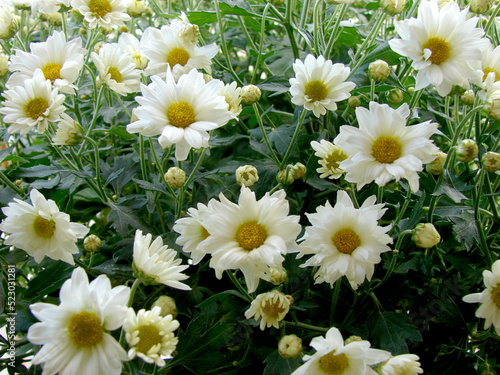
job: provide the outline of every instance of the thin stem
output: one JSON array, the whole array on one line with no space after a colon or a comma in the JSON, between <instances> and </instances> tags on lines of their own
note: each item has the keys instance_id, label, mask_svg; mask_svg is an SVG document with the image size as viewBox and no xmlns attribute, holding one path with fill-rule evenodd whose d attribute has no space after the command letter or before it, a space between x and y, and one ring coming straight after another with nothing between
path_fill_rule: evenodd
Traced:
<instances>
[{"instance_id":1,"label":"thin stem","mask_svg":"<svg viewBox=\"0 0 500 375\"><path fill-rule=\"evenodd\" d=\"M337 303L341 285L342 281L339 278L335 283L335 287L333 291L331 304L330 317L330 325L333 326L335 313Z\"/></svg>"},{"instance_id":2,"label":"thin stem","mask_svg":"<svg viewBox=\"0 0 500 375\"><path fill-rule=\"evenodd\" d=\"M3 171L0 170L0 180L14 191L19 195L22 196L23 192L23 190L9 179L3 172Z\"/></svg>"},{"instance_id":3,"label":"thin stem","mask_svg":"<svg viewBox=\"0 0 500 375\"><path fill-rule=\"evenodd\" d=\"M247 301L251 303L253 300L253 299L250 295L243 287L239 281L237 279L234 273L230 270L226 270L226 272L234 285Z\"/></svg>"},{"instance_id":4,"label":"thin stem","mask_svg":"<svg viewBox=\"0 0 500 375\"><path fill-rule=\"evenodd\" d=\"M256 79L257 74L259 65L260 65L262 57L262 53L264 42L264 37L266 28L265 27L266 17L269 10L271 4L269 3L268 2L264 9L262 16L261 27L260 40L260 44L258 49L258 53L257 60L255 64L254 71L251 79L251 83L254 83Z\"/></svg>"},{"instance_id":5,"label":"thin stem","mask_svg":"<svg viewBox=\"0 0 500 375\"><path fill-rule=\"evenodd\" d=\"M329 328L325 328L312 325L304 323L298 322L282 321L285 325L286 326L292 327L303 328L309 330L311 330L321 332L328 332Z\"/></svg>"},{"instance_id":6,"label":"thin stem","mask_svg":"<svg viewBox=\"0 0 500 375\"><path fill-rule=\"evenodd\" d=\"M338 33L340 25L340 23L344 17L345 14L348 8L348 4L347 3L343 3L339 6L338 6L335 12L334 17L336 21L328 42L327 46L325 50L324 55L325 59L329 59L334 44L337 40L340 34ZM340 8L339 14L337 16L337 12Z\"/></svg>"},{"instance_id":7,"label":"thin stem","mask_svg":"<svg viewBox=\"0 0 500 375\"><path fill-rule=\"evenodd\" d=\"M478 230L480 247L486 258L487 264L490 269L492 267L493 261L492 257L486 238L482 224L480 215L479 204L481 199L481 195L480 193L484 182L484 178L486 171L484 168L480 171L479 181L477 185L477 190L475 187L472 191L474 206L475 222Z\"/></svg>"},{"instance_id":8,"label":"thin stem","mask_svg":"<svg viewBox=\"0 0 500 375\"><path fill-rule=\"evenodd\" d=\"M280 165L280 170L284 169L284 168L286 164L297 139L302 127L303 122L307 113L307 111L304 107L299 117L299 121L296 128L289 146L286 152L281 164Z\"/></svg>"},{"instance_id":9,"label":"thin stem","mask_svg":"<svg viewBox=\"0 0 500 375\"><path fill-rule=\"evenodd\" d=\"M264 125L262 121L262 117L259 110L258 105L256 103L252 104L253 107L255 112L256 118L258 122L260 130L267 147L270 152L271 157L275 163L275 164L279 166L280 164L279 160L274 151L270 143L265 130Z\"/></svg>"},{"instance_id":10,"label":"thin stem","mask_svg":"<svg viewBox=\"0 0 500 375\"><path fill-rule=\"evenodd\" d=\"M385 20L387 15L384 11L380 10L378 14L374 25L368 36L365 39L362 44L357 51L354 57L354 61L357 63L362 53L366 51L366 47L367 48L371 45L372 41L373 38L374 40L379 31L382 25ZM361 61L364 59L360 59L359 61Z\"/></svg>"}]
</instances>

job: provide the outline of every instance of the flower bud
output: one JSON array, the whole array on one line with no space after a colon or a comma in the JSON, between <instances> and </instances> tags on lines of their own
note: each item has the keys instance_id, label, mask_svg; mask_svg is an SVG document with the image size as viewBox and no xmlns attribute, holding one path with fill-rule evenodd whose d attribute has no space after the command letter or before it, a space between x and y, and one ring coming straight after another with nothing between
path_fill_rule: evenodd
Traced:
<instances>
[{"instance_id":1,"label":"flower bud","mask_svg":"<svg viewBox=\"0 0 500 375\"><path fill-rule=\"evenodd\" d=\"M500 154L495 152L486 152L482 157L481 161L484 168L489 172L493 172L493 173L497 172L500 168Z\"/></svg>"},{"instance_id":2,"label":"flower bud","mask_svg":"<svg viewBox=\"0 0 500 375\"><path fill-rule=\"evenodd\" d=\"M245 165L237 168L235 173L235 177L237 184L241 186L250 187L254 185L259 179L258 172L254 166L250 165Z\"/></svg>"},{"instance_id":3,"label":"flower bud","mask_svg":"<svg viewBox=\"0 0 500 375\"><path fill-rule=\"evenodd\" d=\"M475 99L475 95L473 90L467 90L460 98L462 103L465 105L473 107Z\"/></svg>"},{"instance_id":4,"label":"flower bud","mask_svg":"<svg viewBox=\"0 0 500 375\"><path fill-rule=\"evenodd\" d=\"M352 342L359 342L364 340L359 336L353 335L344 340L344 344L347 345Z\"/></svg>"},{"instance_id":5,"label":"flower bud","mask_svg":"<svg viewBox=\"0 0 500 375\"><path fill-rule=\"evenodd\" d=\"M261 90L256 86L251 84L246 86L242 87L241 94L242 101L246 104L250 105L253 104L259 100L261 96Z\"/></svg>"},{"instance_id":6,"label":"flower bud","mask_svg":"<svg viewBox=\"0 0 500 375\"><path fill-rule=\"evenodd\" d=\"M285 269L284 268L280 269L274 269L274 267L271 271L270 282L274 285L280 285L286 281L287 277L287 273Z\"/></svg>"},{"instance_id":7,"label":"flower bud","mask_svg":"<svg viewBox=\"0 0 500 375\"><path fill-rule=\"evenodd\" d=\"M388 95L388 102L392 104L397 104L401 103L404 99L404 95L402 91L398 88L394 88L396 89L391 90Z\"/></svg>"},{"instance_id":8,"label":"flower bud","mask_svg":"<svg viewBox=\"0 0 500 375\"><path fill-rule=\"evenodd\" d=\"M473 160L478 156L479 150L477 144L474 140L470 139L464 139L458 146L456 154L459 161L465 162L469 162Z\"/></svg>"},{"instance_id":9,"label":"flower bud","mask_svg":"<svg viewBox=\"0 0 500 375\"><path fill-rule=\"evenodd\" d=\"M132 17L140 17L144 12L146 8L146 6L145 1L141 0L132 0L132 1L128 8L127 9L127 13Z\"/></svg>"},{"instance_id":10,"label":"flower bud","mask_svg":"<svg viewBox=\"0 0 500 375\"><path fill-rule=\"evenodd\" d=\"M84 249L89 252L98 252L100 249L102 245L101 239L97 236L93 234L90 234L92 235L87 236L84 241Z\"/></svg>"},{"instance_id":11,"label":"flower bud","mask_svg":"<svg viewBox=\"0 0 500 375\"><path fill-rule=\"evenodd\" d=\"M75 146L80 144L83 138L84 130L80 124L74 120L68 115L63 113L61 116L61 120L57 124L57 129L55 134L52 140L54 145L69 146Z\"/></svg>"},{"instance_id":12,"label":"flower bud","mask_svg":"<svg viewBox=\"0 0 500 375\"><path fill-rule=\"evenodd\" d=\"M433 224L429 223L424 223L426 224L419 223L412 232L412 239L418 247L426 249L434 246L438 244L441 239L440 235L437 231Z\"/></svg>"},{"instance_id":13,"label":"flower bud","mask_svg":"<svg viewBox=\"0 0 500 375\"><path fill-rule=\"evenodd\" d=\"M426 164L425 168L427 172L436 175L440 175L442 172L445 161L447 157L447 154L441 151L437 151L436 157L433 162Z\"/></svg>"},{"instance_id":14,"label":"flower bud","mask_svg":"<svg viewBox=\"0 0 500 375\"><path fill-rule=\"evenodd\" d=\"M361 100L360 96L350 96L348 99L348 105L353 109L360 106L361 104Z\"/></svg>"},{"instance_id":15,"label":"flower bud","mask_svg":"<svg viewBox=\"0 0 500 375\"><path fill-rule=\"evenodd\" d=\"M497 121L500 121L500 90L495 90L488 96L487 101L487 112L490 117Z\"/></svg>"},{"instance_id":16,"label":"flower bud","mask_svg":"<svg viewBox=\"0 0 500 375\"><path fill-rule=\"evenodd\" d=\"M172 167L168 169L169 170L165 173L164 178L165 181L170 187L175 188L180 188L184 183L186 179L186 175L184 171L181 169L177 167Z\"/></svg>"},{"instance_id":17,"label":"flower bud","mask_svg":"<svg viewBox=\"0 0 500 375\"><path fill-rule=\"evenodd\" d=\"M0 55L0 77L2 77L8 73L8 59L4 54Z\"/></svg>"},{"instance_id":18,"label":"flower bud","mask_svg":"<svg viewBox=\"0 0 500 375\"><path fill-rule=\"evenodd\" d=\"M58 27L62 25L62 17L61 13L57 12L53 12L53 13L48 14L47 18L48 22L52 24L53 25Z\"/></svg>"},{"instance_id":19,"label":"flower bud","mask_svg":"<svg viewBox=\"0 0 500 375\"><path fill-rule=\"evenodd\" d=\"M293 178L291 168L287 168L287 169L279 171L276 177L277 182L281 184L282 185L289 185L293 183L295 179Z\"/></svg>"},{"instance_id":20,"label":"flower bud","mask_svg":"<svg viewBox=\"0 0 500 375\"><path fill-rule=\"evenodd\" d=\"M191 24L187 24L182 27L182 28L179 34L180 39L185 43L187 44L191 44L195 45L198 41L198 39L200 35L199 27L196 25Z\"/></svg>"},{"instance_id":21,"label":"flower bud","mask_svg":"<svg viewBox=\"0 0 500 375\"><path fill-rule=\"evenodd\" d=\"M385 62L385 61L380 59L373 62L369 65L368 71L370 78L377 82L383 82L389 77L390 73L390 68L387 62Z\"/></svg>"},{"instance_id":22,"label":"flower bud","mask_svg":"<svg viewBox=\"0 0 500 375\"><path fill-rule=\"evenodd\" d=\"M301 339L292 333L291 335L283 336L280 340L278 344L278 350L281 357L285 359L294 359L298 357L302 352L303 348Z\"/></svg>"},{"instance_id":23,"label":"flower bud","mask_svg":"<svg viewBox=\"0 0 500 375\"><path fill-rule=\"evenodd\" d=\"M297 163L291 167L291 173L293 178L295 179L299 179L303 177L306 174L307 170L306 166L299 162Z\"/></svg>"},{"instance_id":24,"label":"flower bud","mask_svg":"<svg viewBox=\"0 0 500 375\"><path fill-rule=\"evenodd\" d=\"M101 48L105 43L106 42L100 41L98 42L94 45L93 50L96 54L99 54L99 52Z\"/></svg>"},{"instance_id":25,"label":"flower bud","mask_svg":"<svg viewBox=\"0 0 500 375\"><path fill-rule=\"evenodd\" d=\"M154 302L151 308L152 309L157 306L161 307L161 311L160 315L164 317L168 315L173 315L171 316L175 319L178 314L178 312L175 301L172 297L164 295L162 295Z\"/></svg>"},{"instance_id":26,"label":"flower bud","mask_svg":"<svg viewBox=\"0 0 500 375\"><path fill-rule=\"evenodd\" d=\"M392 16L396 15L401 13L405 7L406 3L406 0L381 0L380 4L381 4L383 10L388 14Z\"/></svg>"},{"instance_id":27,"label":"flower bud","mask_svg":"<svg viewBox=\"0 0 500 375\"><path fill-rule=\"evenodd\" d=\"M471 0L469 4L469 8L471 12L478 14L484 14L490 9L492 2L491 0Z\"/></svg>"}]
</instances>

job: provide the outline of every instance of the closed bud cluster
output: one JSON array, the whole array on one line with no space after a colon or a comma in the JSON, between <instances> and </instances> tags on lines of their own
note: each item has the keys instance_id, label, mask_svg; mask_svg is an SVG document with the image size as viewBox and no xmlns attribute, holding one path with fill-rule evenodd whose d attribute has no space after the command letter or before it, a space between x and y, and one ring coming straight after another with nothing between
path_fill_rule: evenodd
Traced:
<instances>
[{"instance_id":1,"label":"closed bud cluster","mask_svg":"<svg viewBox=\"0 0 500 375\"><path fill-rule=\"evenodd\" d=\"M369 64L368 72L371 79L372 79L377 82L383 82L389 77L390 73L390 68L387 62L383 60L377 60Z\"/></svg>"},{"instance_id":2,"label":"closed bud cluster","mask_svg":"<svg viewBox=\"0 0 500 375\"><path fill-rule=\"evenodd\" d=\"M484 168L489 172L493 172L493 173L497 172L500 168L500 154L495 152L486 152L482 157L481 161Z\"/></svg>"},{"instance_id":3,"label":"closed bud cluster","mask_svg":"<svg viewBox=\"0 0 500 375\"><path fill-rule=\"evenodd\" d=\"M175 188L180 188L184 183L186 179L186 175L184 171L181 169L177 167L172 167L168 169L169 170L165 173L164 178L165 181L170 187Z\"/></svg>"},{"instance_id":4,"label":"closed bud cluster","mask_svg":"<svg viewBox=\"0 0 500 375\"><path fill-rule=\"evenodd\" d=\"M432 223L424 223L426 224L419 223L412 232L412 239L418 247L426 249L434 246L438 244L442 238Z\"/></svg>"},{"instance_id":5,"label":"closed bud cluster","mask_svg":"<svg viewBox=\"0 0 500 375\"><path fill-rule=\"evenodd\" d=\"M465 162L469 162L473 160L478 156L479 152L479 150L477 144L474 140L470 139L464 139L458 146L456 154L457 154L457 159L460 161Z\"/></svg>"},{"instance_id":6,"label":"closed bud cluster","mask_svg":"<svg viewBox=\"0 0 500 375\"><path fill-rule=\"evenodd\" d=\"M258 172L254 166L250 165L245 165L237 168L235 173L235 177L237 184L241 186L250 187L254 185L259 179Z\"/></svg>"},{"instance_id":7,"label":"closed bud cluster","mask_svg":"<svg viewBox=\"0 0 500 375\"><path fill-rule=\"evenodd\" d=\"M249 105L253 104L259 100L261 96L261 91L257 86L253 85L242 86L241 95L242 100L245 104Z\"/></svg>"}]
</instances>

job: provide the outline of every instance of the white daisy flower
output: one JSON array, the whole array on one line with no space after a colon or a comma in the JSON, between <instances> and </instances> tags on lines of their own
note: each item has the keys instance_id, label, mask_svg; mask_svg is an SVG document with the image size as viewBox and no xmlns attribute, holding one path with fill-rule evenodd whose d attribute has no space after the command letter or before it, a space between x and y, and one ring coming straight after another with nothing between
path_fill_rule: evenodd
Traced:
<instances>
[{"instance_id":1,"label":"white daisy flower","mask_svg":"<svg viewBox=\"0 0 500 375\"><path fill-rule=\"evenodd\" d=\"M370 102L369 109L357 107L356 112L359 128L346 125L341 126L339 135L334 139L334 144L340 147L348 154L348 158L340 163L339 167L347 172L345 177L347 181L357 184L358 190L367 184L373 181L380 186L383 186L393 179L398 181L402 178L407 180L412 191L416 192L419 188L419 172L423 170L423 164L433 162L438 149L429 138L436 132L439 124L430 121L406 127L406 121L410 114L409 106L405 103L396 110L385 104L381 105L375 102Z\"/></svg>"},{"instance_id":2,"label":"white daisy flower","mask_svg":"<svg viewBox=\"0 0 500 375\"><path fill-rule=\"evenodd\" d=\"M32 12L39 13L47 14L47 15L52 13L59 12L61 6L68 7L70 6L70 0L32 0L31 7Z\"/></svg>"},{"instance_id":3,"label":"white daisy flower","mask_svg":"<svg viewBox=\"0 0 500 375\"><path fill-rule=\"evenodd\" d=\"M296 105L303 105L305 109L312 111L317 118L326 114L326 110L335 111L337 108L337 102L344 100L350 97L350 91L355 88L355 83L346 81L351 69L340 63L333 64L331 60L325 60L324 56L320 56L316 59L312 54L308 54L303 63L299 58L293 65L295 77L290 79L290 92L292 96L292 102Z\"/></svg>"},{"instance_id":4,"label":"white daisy flower","mask_svg":"<svg viewBox=\"0 0 500 375\"><path fill-rule=\"evenodd\" d=\"M98 70L100 79L114 92L120 95L126 95L130 93L139 91L140 85L140 71L136 69L136 65L132 60L132 55L124 52L116 42L111 44L105 44L99 49L99 53L91 52L91 58Z\"/></svg>"},{"instance_id":5,"label":"white daisy flower","mask_svg":"<svg viewBox=\"0 0 500 375\"><path fill-rule=\"evenodd\" d=\"M339 279L345 275L354 289L366 279L370 280L374 272L374 265L381 261L381 254L391 250L387 244L392 243L392 239L387 233L391 226L382 227L378 225L378 221L387 210L383 204L375 204L376 196L369 197L359 209L355 208L348 194L344 191L337 191L337 202L333 208L328 201L324 206L318 206L315 214L306 214L312 226L306 227L300 248L299 258L306 254L314 255L300 267L320 267L314 277L317 283L327 282L332 286Z\"/></svg>"},{"instance_id":6,"label":"white daisy flower","mask_svg":"<svg viewBox=\"0 0 500 375\"><path fill-rule=\"evenodd\" d=\"M140 41L133 35L129 33L121 33L118 40L118 44L123 51L132 55L132 62L136 65L136 69L145 69L148 64L149 60L141 53Z\"/></svg>"},{"instance_id":7,"label":"white daisy flower","mask_svg":"<svg viewBox=\"0 0 500 375\"><path fill-rule=\"evenodd\" d=\"M15 19L14 14L8 6L4 4L0 4L0 39L10 39L15 33L18 27Z\"/></svg>"},{"instance_id":8,"label":"white daisy flower","mask_svg":"<svg viewBox=\"0 0 500 375\"><path fill-rule=\"evenodd\" d=\"M477 85L483 89L479 93L481 99L486 101L487 94L500 89L500 45L493 49L491 42L489 42L486 48L482 52L481 68L478 72L478 78L473 82Z\"/></svg>"},{"instance_id":9,"label":"white daisy flower","mask_svg":"<svg viewBox=\"0 0 500 375\"><path fill-rule=\"evenodd\" d=\"M474 79L475 70L470 63L478 63L481 58L481 50L485 48L487 42L481 38L484 34L483 30L475 27L478 21L477 17L468 18L468 9L461 11L459 5L455 2L451 1L443 5L440 9L436 0L425 0L420 3L418 11L418 17L395 22L395 27L401 39L393 39L389 41L390 47L396 52L411 59L413 68L417 71L415 90L420 90L431 84L436 87L439 94L443 96L447 95L455 84L468 89L468 79Z\"/></svg>"},{"instance_id":10,"label":"white daisy flower","mask_svg":"<svg viewBox=\"0 0 500 375\"><path fill-rule=\"evenodd\" d=\"M260 279L270 281L272 269L282 269L283 255L298 250L295 240L301 230L298 216L289 216L289 205L283 190L279 190L271 195L268 193L257 202L254 192L242 185L238 204L231 202L221 193L219 197L221 201L212 200L212 212L208 215L201 216L201 224L207 231L209 235L199 246L212 256L210 266L216 271L216 276L220 279L224 270L240 269L244 276L249 294L255 291Z\"/></svg>"},{"instance_id":11,"label":"white daisy flower","mask_svg":"<svg viewBox=\"0 0 500 375\"><path fill-rule=\"evenodd\" d=\"M242 88L237 86L237 82L233 82L230 84L225 84L221 81L219 81L220 90L219 91L219 95L225 96L225 99L229 106L228 110L237 116L241 113L242 109L241 100L242 102L241 92Z\"/></svg>"},{"instance_id":12,"label":"white daisy flower","mask_svg":"<svg viewBox=\"0 0 500 375\"><path fill-rule=\"evenodd\" d=\"M345 345L343 338L340 332L337 328L333 327L328 330L325 337L314 337L311 341L311 346L317 351L312 356L308 355L304 356L303 360L307 362L301 366L292 373L292 375L326 374L359 375L376 375L377 373L369 367L387 360L391 355L388 351L370 348L371 344L365 340L351 342Z\"/></svg>"},{"instance_id":13,"label":"white daisy flower","mask_svg":"<svg viewBox=\"0 0 500 375\"><path fill-rule=\"evenodd\" d=\"M315 170L320 174L320 178L338 179L342 176L344 172L339 166L341 162L347 159L347 155L340 147L336 146L329 142L323 139L320 142L314 141L311 142L311 146L315 151L315 155L319 158L318 163L322 166L319 168Z\"/></svg>"},{"instance_id":14,"label":"white daisy flower","mask_svg":"<svg viewBox=\"0 0 500 375\"><path fill-rule=\"evenodd\" d=\"M191 148L197 149L209 146L209 131L224 125L231 119L236 118L232 112L228 111L228 105L223 96L219 95L219 87L217 79L206 83L202 74L194 70L184 75L176 82L169 67L168 68L165 82L157 76L151 76L152 83L147 86L141 85L142 96L135 97L140 106L134 112L139 120L128 125L126 130L130 133L139 133L146 136L153 136L160 135L158 141L164 149L176 144L175 155L176 159L180 161L186 159Z\"/></svg>"},{"instance_id":15,"label":"white daisy flower","mask_svg":"<svg viewBox=\"0 0 500 375\"><path fill-rule=\"evenodd\" d=\"M245 313L245 317L249 320L252 316L257 322L260 318L260 329L263 330L272 326L279 329L279 322L282 321L288 312L291 304L292 296L287 296L279 291L275 290L270 292L260 294L253 300L249 309Z\"/></svg>"},{"instance_id":16,"label":"white daisy flower","mask_svg":"<svg viewBox=\"0 0 500 375\"><path fill-rule=\"evenodd\" d=\"M481 303L476 313L476 317L485 319L485 323L484 328L487 329L492 325L493 325L498 336L500 333L500 260L496 260L492 266L492 271L486 270L483 271L483 280L486 288L480 293L469 294L463 297L463 301L470 303Z\"/></svg>"},{"instance_id":17,"label":"white daisy flower","mask_svg":"<svg viewBox=\"0 0 500 375\"><path fill-rule=\"evenodd\" d=\"M47 200L44 196L35 189L30 192L31 205L16 198L1 210L6 217L0 224L0 230L9 235L3 242L7 245L11 245L25 250L39 264L46 255L55 260L62 260L70 264L75 264L71 254L79 253L76 244L78 238L83 238L90 230L81 224L69 222L70 218L66 213L60 212L55 202L51 199Z\"/></svg>"},{"instance_id":18,"label":"white daisy flower","mask_svg":"<svg viewBox=\"0 0 500 375\"><path fill-rule=\"evenodd\" d=\"M71 0L71 4L72 8L80 12L84 16L84 20L88 23L88 28L95 28L99 26L107 28L115 26L123 26L125 21L130 20L130 16L125 12L131 3L131 0Z\"/></svg>"},{"instance_id":19,"label":"white daisy flower","mask_svg":"<svg viewBox=\"0 0 500 375\"><path fill-rule=\"evenodd\" d=\"M173 319L172 315L161 316L161 307L157 306L148 311L144 309L138 310L137 315L131 307L128 310L127 318L123 326L125 332L125 336L130 348L128 352L128 358L132 361L136 356L148 363L154 363L160 367L166 366L165 359L171 359L178 343L178 339L173 332L179 328L179 322Z\"/></svg>"},{"instance_id":20,"label":"white daisy flower","mask_svg":"<svg viewBox=\"0 0 500 375\"><path fill-rule=\"evenodd\" d=\"M30 305L30 309L34 316L42 322L33 324L28 330L27 337L30 342L36 345L43 345L33 358L32 364L43 364L43 374L73 375L77 373L84 375L120 375L122 368L122 362L128 359L125 351L119 344L107 331L112 331L121 327L125 319L127 310L126 306L130 295L130 288L123 286L111 287L110 280L103 274L89 283L87 275L83 269L78 268L73 271L71 278L62 285L59 296L60 302L59 306L47 303L37 303Z\"/></svg>"},{"instance_id":21,"label":"white daisy flower","mask_svg":"<svg viewBox=\"0 0 500 375\"><path fill-rule=\"evenodd\" d=\"M52 139L53 145L70 146L74 146L80 144L83 138L84 132L82 126L65 113L61 113L61 121L58 122L57 127L56 133Z\"/></svg>"},{"instance_id":22,"label":"white daisy flower","mask_svg":"<svg viewBox=\"0 0 500 375\"><path fill-rule=\"evenodd\" d=\"M416 375L420 374L424 372L421 366L419 361L419 357L413 354L403 354L392 357L386 362L380 366L380 373L383 375Z\"/></svg>"},{"instance_id":23,"label":"white daisy flower","mask_svg":"<svg viewBox=\"0 0 500 375\"><path fill-rule=\"evenodd\" d=\"M15 54L11 57L11 63L9 70L14 73L9 77L7 84L7 88L14 88L23 84L24 81L33 77L36 70L41 69L44 75L45 79L50 80L54 87L58 88L61 92L73 95L78 88L74 85L83 66L83 61L86 51L82 46L81 38L77 38L67 41L64 32L55 31L45 42L30 43L30 53L19 50L15 50Z\"/></svg>"},{"instance_id":24,"label":"white daisy flower","mask_svg":"<svg viewBox=\"0 0 500 375\"><path fill-rule=\"evenodd\" d=\"M152 242L152 235L148 233L145 237L140 230L136 230L133 251L133 266L134 270L143 281L148 284L163 284L175 288L183 290L190 290L189 285L179 282L189 277L181 273L190 266L181 264L183 260L176 258L177 254L173 249L169 249L167 245L163 245L162 237L158 237Z\"/></svg>"},{"instance_id":25,"label":"white daisy flower","mask_svg":"<svg viewBox=\"0 0 500 375\"><path fill-rule=\"evenodd\" d=\"M37 69L34 74L33 78L25 80L22 85L17 86L2 93L6 100L2 104L0 108L0 113L4 115L3 122L11 124L8 129L8 134L18 133L22 135L26 134L36 126L38 133L43 133L47 128L49 122L55 122L59 120L60 116L65 110L63 103L65 99L64 95L58 93L56 88L52 89L50 81L46 80L41 69Z\"/></svg>"}]
</instances>

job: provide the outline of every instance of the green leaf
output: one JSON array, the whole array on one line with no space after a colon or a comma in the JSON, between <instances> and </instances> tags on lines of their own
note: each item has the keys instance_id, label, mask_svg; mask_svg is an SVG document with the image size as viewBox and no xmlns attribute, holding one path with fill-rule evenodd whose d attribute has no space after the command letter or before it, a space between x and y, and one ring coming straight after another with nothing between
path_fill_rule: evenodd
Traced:
<instances>
[{"instance_id":1,"label":"green leaf","mask_svg":"<svg viewBox=\"0 0 500 375\"><path fill-rule=\"evenodd\" d=\"M475 239L479 243L480 238L473 211L470 210L468 211L463 210L461 216L455 216L451 217L452 222L454 223L453 228L454 234L455 232L455 237L458 242L464 243L468 251L472 248Z\"/></svg>"},{"instance_id":2,"label":"green leaf","mask_svg":"<svg viewBox=\"0 0 500 375\"><path fill-rule=\"evenodd\" d=\"M144 231L149 231L149 230L136 213L136 209L139 208L137 204L128 205L121 203L107 202L107 204L111 209L108 215L108 220L113 228L115 228L118 234L123 237L127 235L129 231L129 226L133 229L140 229ZM141 207L147 203L147 201L145 198L141 203Z\"/></svg>"},{"instance_id":3,"label":"green leaf","mask_svg":"<svg viewBox=\"0 0 500 375\"><path fill-rule=\"evenodd\" d=\"M269 355L264 361L266 365L264 370L263 375L289 375L303 363L300 356L294 359L286 359L282 357L277 350Z\"/></svg>"},{"instance_id":4,"label":"green leaf","mask_svg":"<svg viewBox=\"0 0 500 375\"><path fill-rule=\"evenodd\" d=\"M69 276L72 272L74 267L62 261L57 261L53 262L50 262L48 266L44 269L35 277L29 281L27 290L24 295L28 299L36 297L36 301L40 299L54 291L59 289L65 280L69 278Z\"/></svg>"}]
</instances>

